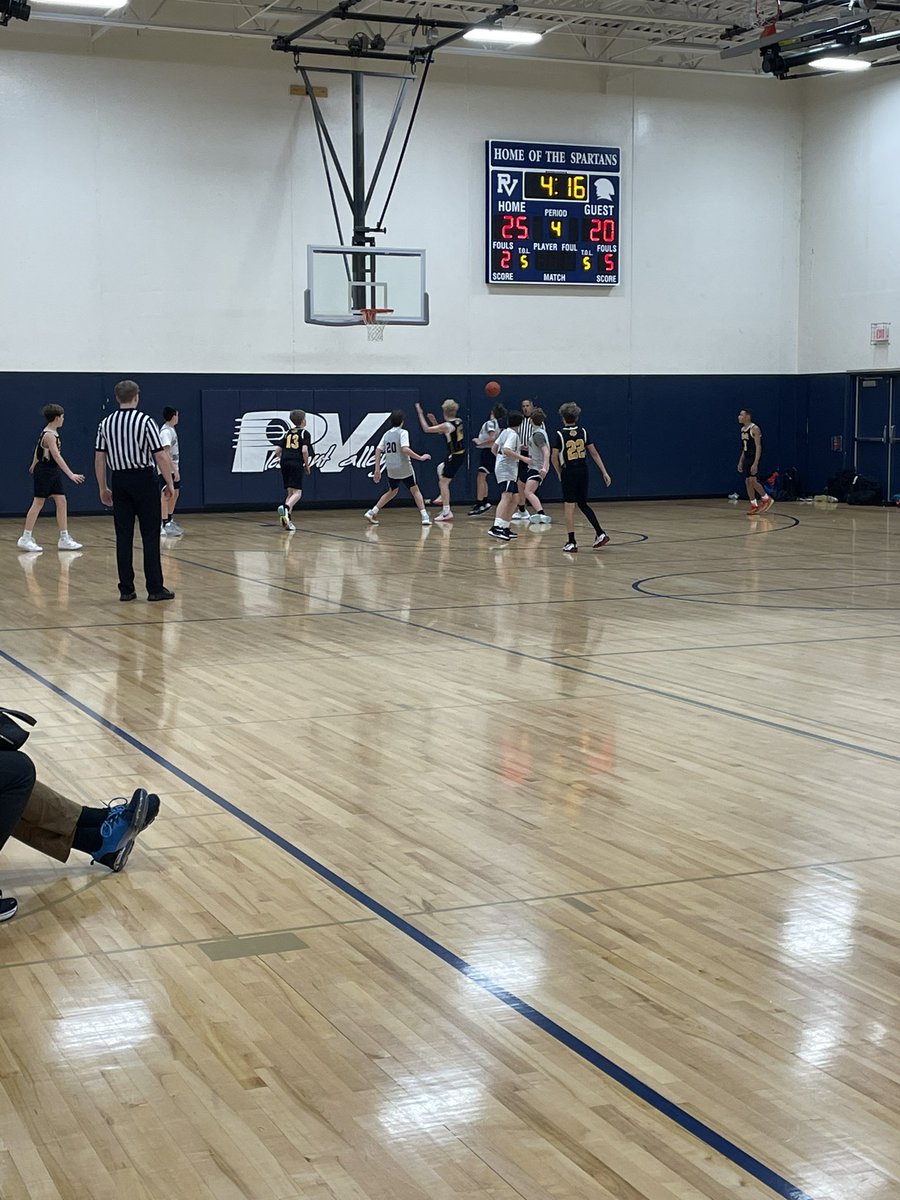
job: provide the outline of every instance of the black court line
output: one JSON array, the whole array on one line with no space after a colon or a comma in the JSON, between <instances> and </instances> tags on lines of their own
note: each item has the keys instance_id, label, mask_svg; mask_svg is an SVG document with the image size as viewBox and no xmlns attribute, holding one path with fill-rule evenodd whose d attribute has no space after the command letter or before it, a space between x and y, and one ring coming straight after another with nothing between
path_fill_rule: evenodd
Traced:
<instances>
[{"instance_id":1,"label":"black court line","mask_svg":"<svg viewBox=\"0 0 900 1200\"><path fill-rule=\"evenodd\" d=\"M763 604L731 600L720 604L716 598L720 596L739 596L749 589L713 591L680 594L655 592L644 585L661 580L721 574L734 574L738 568L713 568L694 572L673 572L642 578L633 582L631 586L634 591L653 598L727 607L751 607L768 610L846 612L895 612L900 605L875 607L860 605L846 607L804 604L793 605ZM898 586L898 582L880 581L872 583L837 584L779 588L756 589L756 594L764 597L771 594L822 592L838 590L861 590L871 588ZM769 571L783 571L788 568L777 566L766 566L758 569ZM826 570L830 568L800 567L799 571ZM880 568L862 568L868 571L874 571Z\"/></svg>"},{"instance_id":2,"label":"black court line","mask_svg":"<svg viewBox=\"0 0 900 1200\"><path fill-rule=\"evenodd\" d=\"M479 902L445 907L411 910L406 916L429 916L489 908L522 905L541 904L555 900L561 900L676 886L728 881L766 875L819 870L842 866L848 866L900 859L900 852L849 859L797 864L693 877L654 880L642 883L596 887L579 891Z\"/></svg>"},{"instance_id":3,"label":"black court line","mask_svg":"<svg viewBox=\"0 0 900 1200\"><path fill-rule=\"evenodd\" d=\"M144 743L5 651L0 650L0 658L46 688L272 843L349 898L355 901L543 1032L734 1165L786 1200L814 1200L809 1194L763 1162L627 1070L537 1008L510 991L403 917L245 811L215 792Z\"/></svg>"},{"instance_id":4,"label":"black court line","mask_svg":"<svg viewBox=\"0 0 900 1200\"><path fill-rule=\"evenodd\" d=\"M721 650L732 651L753 648L762 648L814 644L824 644L876 640L888 640L900 637L900 631L892 634L862 635L832 638L793 639L750 643L729 642L721 644L681 647L661 647L654 649L619 651L598 651L591 653L545 656L547 661L557 661L571 659L585 659L660 654L701 652Z\"/></svg>"},{"instance_id":5,"label":"black court line","mask_svg":"<svg viewBox=\"0 0 900 1200\"><path fill-rule=\"evenodd\" d=\"M372 617L483 648L498 653L510 655L556 669L568 671L645 694L761 727L788 734L885 761L900 762L900 756L796 726L689 697L647 684L635 682L552 658L498 645L469 635L433 627L421 622L409 621L388 611L368 610L343 604L349 615ZM233 572L196 562L192 565L268 586L265 582L238 575ZM339 616L344 614L332 613L322 615Z\"/></svg>"}]
</instances>

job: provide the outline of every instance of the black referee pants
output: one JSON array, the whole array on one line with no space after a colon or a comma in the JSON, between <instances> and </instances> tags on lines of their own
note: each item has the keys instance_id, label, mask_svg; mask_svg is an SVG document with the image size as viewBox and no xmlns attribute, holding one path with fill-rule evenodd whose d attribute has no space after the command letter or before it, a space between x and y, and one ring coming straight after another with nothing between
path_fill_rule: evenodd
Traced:
<instances>
[{"instance_id":1,"label":"black referee pants","mask_svg":"<svg viewBox=\"0 0 900 1200\"><path fill-rule=\"evenodd\" d=\"M136 591L133 558L134 524L137 517L143 548L143 566L148 595L164 589L160 550L160 533L161 511L159 486L153 469L111 471L111 485L115 531L119 590L122 596Z\"/></svg>"}]
</instances>

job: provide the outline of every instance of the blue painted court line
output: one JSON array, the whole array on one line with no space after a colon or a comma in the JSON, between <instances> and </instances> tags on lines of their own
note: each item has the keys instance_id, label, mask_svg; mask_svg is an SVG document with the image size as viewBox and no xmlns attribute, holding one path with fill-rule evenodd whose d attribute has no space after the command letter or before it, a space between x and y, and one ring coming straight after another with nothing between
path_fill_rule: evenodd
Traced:
<instances>
[{"instance_id":1,"label":"blue painted court line","mask_svg":"<svg viewBox=\"0 0 900 1200\"><path fill-rule=\"evenodd\" d=\"M336 889L374 914L582 1059L785 1200L814 1200L810 1195L761 1161L603 1054L538 1009L506 989L438 941L276 832L181 769L141 741L5 651L0 650L0 658L71 705L292 857Z\"/></svg>"}]
</instances>

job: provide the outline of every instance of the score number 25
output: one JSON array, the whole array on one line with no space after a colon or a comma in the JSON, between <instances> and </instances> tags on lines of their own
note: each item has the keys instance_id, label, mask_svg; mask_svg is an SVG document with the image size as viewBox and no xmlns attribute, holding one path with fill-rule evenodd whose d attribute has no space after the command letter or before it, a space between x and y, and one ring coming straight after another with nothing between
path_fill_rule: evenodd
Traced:
<instances>
[{"instance_id":1,"label":"score number 25","mask_svg":"<svg viewBox=\"0 0 900 1200\"><path fill-rule=\"evenodd\" d=\"M501 228L501 238L504 240L510 240L514 239L523 240L529 240L529 235L527 218L524 214L517 216L508 216L504 218Z\"/></svg>"}]
</instances>

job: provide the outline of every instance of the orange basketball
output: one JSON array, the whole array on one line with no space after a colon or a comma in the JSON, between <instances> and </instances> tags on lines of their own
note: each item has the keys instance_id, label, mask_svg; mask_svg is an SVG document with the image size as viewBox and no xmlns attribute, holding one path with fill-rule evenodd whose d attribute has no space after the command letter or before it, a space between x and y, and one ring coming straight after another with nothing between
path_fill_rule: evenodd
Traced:
<instances>
[{"instance_id":1,"label":"orange basketball","mask_svg":"<svg viewBox=\"0 0 900 1200\"><path fill-rule=\"evenodd\" d=\"M497 397L501 392L501 385L495 381L489 381L485 386L485 393L488 397L493 398Z\"/></svg>"}]
</instances>

